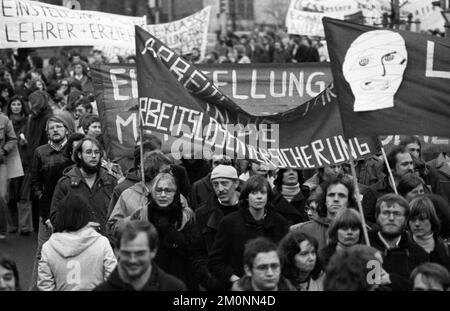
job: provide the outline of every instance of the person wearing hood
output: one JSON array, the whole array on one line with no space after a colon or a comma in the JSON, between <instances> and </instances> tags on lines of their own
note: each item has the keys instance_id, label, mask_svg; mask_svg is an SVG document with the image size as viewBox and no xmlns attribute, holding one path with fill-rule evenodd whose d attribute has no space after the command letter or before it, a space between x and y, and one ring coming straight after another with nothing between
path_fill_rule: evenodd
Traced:
<instances>
[{"instance_id":1,"label":"person wearing hood","mask_svg":"<svg viewBox=\"0 0 450 311\"><path fill-rule=\"evenodd\" d=\"M222 283L224 287L230 289L234 283L244 275L244 270L243 255L245 243L249 240L259 237L265 237L277 243L282 239L287 232L288 227L286 219L274 210L271 204L271 200L273 196L270 184L264 176L260 175L254 175L247 180L240 195L239 207L237 211L231 213L223 218L219 224L214 242L208 258L208 267L211 273Z\"/></svg>"},{"instance_id":2,"label":"person wearing hood","mask_svg":"<svg viewBox=\"0 0 450 311\"><path fill-rule=\"evenodd\" d=\"M405 229L407 225L409 216L410 208L407 201L399 195L391 194L385 194L377 200L375 208L375 214L379 230L372 230L369 234L370 245L380 251L382 255L383 262L382 266L387 274L385 279L393 291L406 291L410 290L409 277L414 268L425 262L429 262L429 257L425 250L414 242L409 236Z\"/></svg>"},{"instance_id":3,"label":"person wearing hood","mask_svg":"<svg viewBox=\"0 0 450 311\"><path fill-rule=\"evenodd\" d=\"M56 231L43 246L38 268L37 288L42 291L68 291L91 290L106 280L115 268L117 263L116 258L107 238L98 233L91 224L92 219L88 203L82 194L69 194L60 202L58 217L56 224Z\"/></svg>"},{"instance_id":4,"label":"person wearing hood","mask_svg":"<svg viewBox=\"0 0 450 311\"><path fill-rule=\"evenodd\" d=\"M52 115L52 110L50 104L49 105L50 98L49 94L44 91L38 90L30 94L29 98L29 102L31 113L31 115L28 121L26 134L28 155L29 160L31 161L33 154L36 148L47 143L48 139L47 133L45 129L47 121Z\"/></svg>"},{"instance_id":5,"label":"person wearing hood","mask_svg":"<svg viewBox=\"0 0 450 311\"><path fill-rule=\"evenodd\" d=\"M321 185L320 187L322 195L317 212L318 216L313 216L312 220L291 226L289 230L298 230L311 236L317 240L319 245L318 249L320 250L327 245L328 235L328 229L331 223L334 219L337 213L341 210L349 207L356 208L356 203L353 183L350 177L344 174L342 174L329 180Z\"/></svg>"}]
</instances>

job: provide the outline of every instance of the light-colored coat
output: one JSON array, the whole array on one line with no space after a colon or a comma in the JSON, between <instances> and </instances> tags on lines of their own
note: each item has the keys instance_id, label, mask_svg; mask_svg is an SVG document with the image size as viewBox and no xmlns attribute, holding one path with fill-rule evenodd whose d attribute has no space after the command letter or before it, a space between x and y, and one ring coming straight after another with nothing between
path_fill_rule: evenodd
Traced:
<instances>
[{"instance_id":1,"label":"light-colored coat","mask_svg":"<svg viewBox=\"0 0 450 311\"><path fill-rule=\"evenodd\" d=\"M37 286L39 290L48 291L64 291L91 290L106 280L117 265L117 261L107 238L101 235L91 227L87 226L77 231L69 232L54 233L47 242L43 245L41 256L38 267L38 277Z\"/></svg>"}]
</instances>

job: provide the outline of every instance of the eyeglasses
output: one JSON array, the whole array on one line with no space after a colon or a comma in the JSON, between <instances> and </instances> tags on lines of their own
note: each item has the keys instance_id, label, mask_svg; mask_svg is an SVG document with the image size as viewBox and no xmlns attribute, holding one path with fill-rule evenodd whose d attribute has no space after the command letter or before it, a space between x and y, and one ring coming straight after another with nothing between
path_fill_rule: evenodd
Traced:
<instances>
[{"instance_id":1,"label":"eyeglasses","mask_svg":"<svg viewBox=\"0 0 450 311\"><path fill-rule=\"evenodd\" d=\"M390 211L383 211L379 214L383 217L388 218L392 215L395 217L393 218L399 218L404 217L406 216L402 213L397 211L392 212Z\"/></svg>"},{"instance_id":2,"label":"eyeglasses","mask_svg":"<svg viewBox=\"0 0 450 311\"><path fill-rule=\"evenodd\" d=\"M176 190L175 189L167 188L155 188L155 190L154 190L156 194L161 195L163 191L164 192L167 194L174 194Z\"/></svg>"},{"instance_id":3,"label":"eyeglasses","mask_svg":"<svg viewBox=\"0 0 450 311\"><path fill-rule=\"evenodd\" d=\"M101 155L101 151L99 150L86 150L84 153L89 156L94 156L92 155L99 156Z\"/></svg>"}]
</instances>

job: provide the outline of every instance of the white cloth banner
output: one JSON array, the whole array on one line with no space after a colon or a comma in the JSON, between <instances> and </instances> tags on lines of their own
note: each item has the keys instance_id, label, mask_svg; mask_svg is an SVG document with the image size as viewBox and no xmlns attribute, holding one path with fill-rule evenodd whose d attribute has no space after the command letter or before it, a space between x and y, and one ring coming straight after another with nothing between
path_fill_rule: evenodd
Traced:
<instances>
[{"instance_id":1,"label":"white cloth banner","mask_svg":"<svg viewBox=\"0 0 450 311\"><path fill-rule=\"evenodd\" d=\"M205 54L207 42L207 38L210 16L210 5L200 11L182 19L173 22L153 25L147 25L143 28L149 32L178 53L182 55L190 54L194 48L198 48L200 52L201 58L203 58Z\"/></svg>"},{"instance_id":2,"label":"white cloth banner","mask_svg":"<svg viewBox=\"0 0 450 311\"><path fill-rule=\"evenodd\" d=\"M94 46L98 45L128 49L135 46L134 33L134 25L145 26L145 17L133 17L92 11L72 10L62 6L57 6L35 1L21 0L0 0L0 48L15 48L61 46Z\"/></svg>"},{"instance_id":3,"label":"white cloth banner","mask_svg":"<svg viewBox=\"0 0 450 311\"><path fill-rule=\"evenodd\" d=\"M305 35L310 36L318 36L325 37L322 22L322 17L330 17L338 19L344 19L344 16L358 12L362 7L357 0L291 0L289 8L287 12L286 21L286 25L289 34Z\"/></svg>"}]
</instances>

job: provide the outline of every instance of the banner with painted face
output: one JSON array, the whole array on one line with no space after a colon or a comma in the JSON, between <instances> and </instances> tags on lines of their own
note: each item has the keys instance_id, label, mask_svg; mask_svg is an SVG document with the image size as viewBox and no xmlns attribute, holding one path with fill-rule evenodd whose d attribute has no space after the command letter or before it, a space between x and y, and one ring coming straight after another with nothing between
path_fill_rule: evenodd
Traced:
<instances>
[{"instance_id":1,"label":"banner with painted face","mask_svg":"<svg viewBox=\"0 0 450 311\"><path fill-rule=\"evenodd\" d=\"M328 18L323 19L335 85L338 96L345 137L403 134L408 135L424 135L450 137L450 102L448 94L450 93L450 45L448 39L409 32L389 29L382 29L350 23Z\"/></svg>"},{"instance_id":2,"label":"banner with painted face","mask_svg":"<svg viewBox=\"0 0 450 311\"><path fill-rule=\"evenodd\" d=\"M357 140L346 149L342 145L340 117L334 100L335 96L332 88L328 88L317 97L298 107L282 113L263 117L250 114L244 110L216 86L203 73L149 33L136 26L137 75L139 102L138 106L140 119L144 130L156 131L177 138L176 142L171 147L172 154L185 151L201 158L208 158L212 153L228 154L234 157L256 159L272 167L290 167L303 169L341 163L349 160L349 149L356 159L373 153L368 142L361 143ZM328 107L328 116L320 112L321 120L312 116L322 107ZM195 150L195 145L203 147Z\"/></svg>"}]
</instances>

